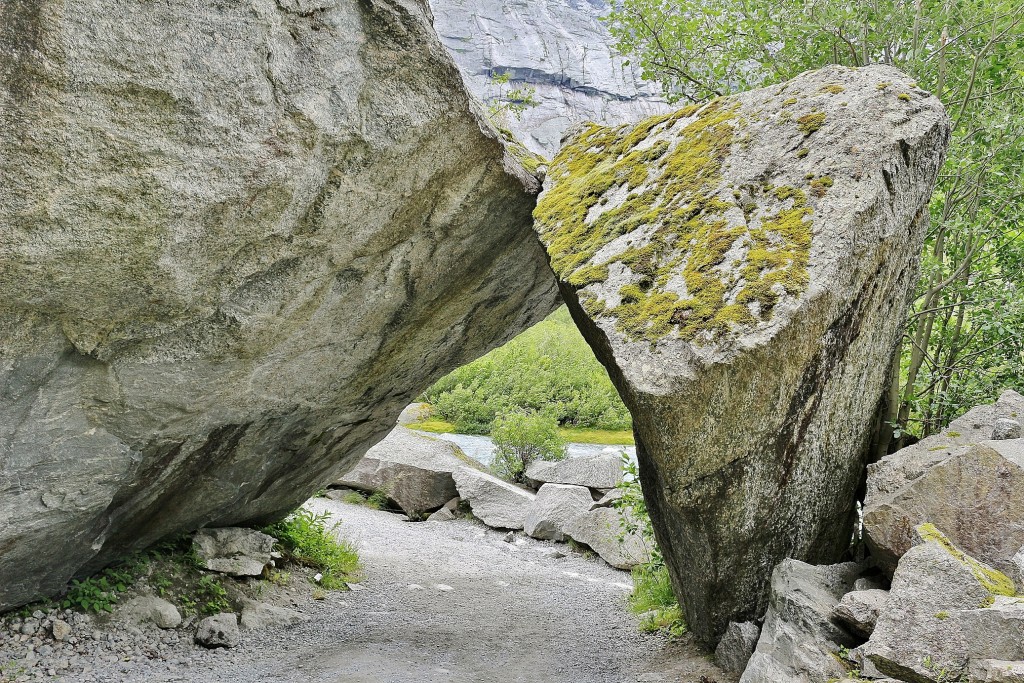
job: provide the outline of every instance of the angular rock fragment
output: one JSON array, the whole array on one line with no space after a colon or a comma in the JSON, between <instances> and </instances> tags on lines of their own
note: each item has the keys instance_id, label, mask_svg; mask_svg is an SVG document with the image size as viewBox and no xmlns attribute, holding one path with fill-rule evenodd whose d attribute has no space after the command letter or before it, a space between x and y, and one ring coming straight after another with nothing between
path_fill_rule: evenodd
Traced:
<instances>
[{"instance_id":1,"label":"angular rock fragment","mask_svg":"<svg viewBox=\"0 0 1024 683\"><path fill-rule=\"evenodd\" d=\"M636 521L627 512L611 507L599 507L575 517L563 527L564 535L589 547L610 565L619 569L629 570L636 566L650 562L652 549L640 534L628 529L636 526Z\"/></svg>"},{"instance_id":2,"label":"angular rock fragment","mask_svg":"<svg viewBox=\"0 0 1024 683\"><path fill-rule=\"evenodd\" d=\"M1022 430L1021 423L1016 420L1005 418L998 418L994 424L991 439L995 440L1020 439L1022 435Z\"/></svg>"},{"instance_id":3,"label":"angular rock fragment","mask_svg":"<svg viewBox=\"0 0 1024 683\"><path fill-rule=\"evenodd\" d=\"M239 620L240 628L244 630L257 630L272 627L285 627L295 625L309 620L309 617L295 610L250 600L246 600L243 604Z\"/></svg>"},{"instance_id":4,"label":"angular rock fragment","mask_svg":"<svg viewBox=\"0 0 1024 683\"><path fill-rule=\"evenodd\" d=\"M600 453L571 458L556 462L536 461L530 464L526 471L526 478L535 482L574 485L600 490L612 489L623 480L623 465L621 457L613 453Z\"/></svg>"},{"instance_id":5,"label":"angular rock fragment","mask_svg":"<svg viewBox=\"0 0 1024 683\"><path fill-rule=\"evenodd\" d=\"M241 636L238 625L238 616L233 613L220 613L203 619L199 622L195 640L199 644L208 648L215 648L220 647L231 648L237 646L241 640Z\"/></svg>"},{"instance_id":6,"label":"angular rock fragment","mask_svg":"<svg viewBox=\"0 0 1024 683\"><path fill-rule=\"evenodd\" d=\"M355 489L373 492L380 491L397 504L410 518L419 519L442 506L458 494L451 472L460 467L481 467L478 463L467 456L455 444L415 432L399 425L384 440L373 446L354 468L340 477L335 484Z\"/></svg>"},{"instance_id":7,"label":"angular rock fragment","mask_svg":"<svg viewBox=\"0 0 1024 683\"><path fill-rule=\"evenodd\" d=\"M870 470L863 518L865 534L869 547L882 568L892 573L898 560L914 541L914 527L925 522L931 522L965 552L1009 574L1014 574L1017 568L1012 559L1024 543L1024 440L985 441L969 447L944 444L941 436L928 438L916 445L889 456ZM918 457L922 449L945 456L941 461L920 466L916 476L897 486L888 485L883 492L878 481L904 463L908 470L916 469L908 464Z\"/></svg>"},{"instance_id":8,"label":"angular rock fragment","mask_svg":"<svg viewBox=\"0 0 1024 683\"><path fill-rule=\"evenodd\" d=\"M853 503L863 472L870 433L916 277L931 193L948 142L949 122L939 101L887 66L833 67L803 74L785 84L731 96L624 127L590 126L574 134L553 160L534 216L562 293L585 337L606 367L633 416L641 482L688 626L703 641L716 642L729 622L757 619L767 606L770 569L787 556L813 562L836 561L846 549L855 518Z\"/></svg>"},{"instance_id":9,"label":"angular rock fragment","mask_svg":"<svg viewBox=\"0 0 1024 683\"><path fill-rule=\"evenodd\" d=\"M875 589L868 590L855 590L843 596L833 612L835 618L857 633L866 637L870 636L881 613L885 608L888 600L888 591Z\"/></svg>"},{"instance_id":10,"label":"angular rock fragment","mask_svg":"<svg viewBox=\"0 0 1024 683\"><path fill-rule=\"evenodd\" d=\"M193 547L204 568L234 576L260 576L264 568L270 561L276 538L253 529L233 527L211 529L202 529L193 534Z\"/></svg>"},{"instance_id":11,"label":"angular rock fragment","mask_svg":"<svg viewBox=\"0 0 1024 683\"><path fill-rule=\"evenodd\" d=\"M35 0L24 14L18 50L0 49L0 387L0 610L54 593L75 574L87 573L156 540L205 526L232 526L278 518L347 470L393 427L400 410L434 380L544 318L556 305L555 283L531 222L538 182L512 157L465 89L457 69L432 28L430 11L422 0L337 0L314 4L260 0L244 3L112 3L101 0Z\"/></svg>"},{"instance_id":12,"label":"angular rock fragment","mask_svg":"<svg viewBox=\"0 0 1024 683\"><path fill-rule=\"evenodd\" d=\"M1004 661L988 659L971 660L968 671L970 683L1024 683L1024 661Z\"/></svg>"},{"instance_id":13,"label":"angular rock fragment","mask_svg":"<svg viewBox=\"0 0 1024 683\"><path fill-rule=\"evenodd\" d=\"M162 629L170 629L178 627L182 622L182 618L177 608L171 603L161 598L154 596L139 596L132 599L119 608L117 612L119 616L134 624L151 623Z\"/></svg>"},{"instance_id":14,"label":"angular rock fragment","mask_svg":"<svg viewBox=\"0 0 1024 683\"><path fill-rule=\"evenodd\" d=\"M452 473L460 496L469 503L473 514L485 524L494 528L515 529L523 529L528 509L535 499L535 495L487 473L467 467L462 467Z\"/></svg>"},{"instance_id":15,"label":"angular rock fragment","mask_svg":"<svg viewBox=\"0 0 1024 683\"><path fill-rule=\"evenodd\" d=\"M755 650L760 634L760 628L757 624L750 622L738 623L732 622L728 626L714 653L715 664L725 672L738 676L742 674Z\"/></svg>"},{"instance_id":16,"label":"angular rock fragment","mask_svg":"<svg viewBox=\"0 0 1024 683\"><path fill-rule=\"evenodd\" d=\"M1024 599L1015 597L1016 587L1011 579L963 552L933 526L927 524L917 527L920 543L902 555L894 575L887 605L880 615L870 640L860 649L882 673L899 679L917 682L934 682L954 680L965 672L969 659L1024 660Z\"/></svg>"},{"instance_id":17,"label":"angular rock fragment","mask_svg":"<svg viewBox=\"0 0 1024 683\"><path fill-rule=\"evenodd\" d=\"M846 669L835 654L841 646L851 647L857 644L857 638L832 620L833 611L843 595L848 592L863 568L854 563L825 566L812 566L796 560L785 560L776 567L772 575L770 601L756 649L740 679L740 683L778 683L782 681L799 681L803 683L817 683L846 677Z\"/></svg>"},{"instance_id":18,"label":"angular rock fragment","mask_svg":"<svg viewBox=\"0 0 1024 683\"><path fill-rule=\"evenodd\" d=\"M589 489L587 487L547 483L542 486L527 511L524 526L525 533L534 538L546 540L565 541L564 529L574 518L588 511L594 502Z\"/></svg>"}]
</instances>

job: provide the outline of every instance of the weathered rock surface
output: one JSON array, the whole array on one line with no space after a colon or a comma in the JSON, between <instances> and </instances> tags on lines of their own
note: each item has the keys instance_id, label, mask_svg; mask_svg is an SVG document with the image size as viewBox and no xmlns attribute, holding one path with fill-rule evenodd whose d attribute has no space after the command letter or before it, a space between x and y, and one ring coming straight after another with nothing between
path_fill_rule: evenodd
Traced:
<instances>
[{"instance_id":1,"label":"weathered rock surface","mask_svg":"<svg viewBox=\"0 0 1024 683\"><path fill-rule=\"evenodd\" d=\"M270 561L276 538L250 528L226 527L211 529L202 529L193 534L193 548L203 567L210 570L235 576L260 576L264 568Z\"/></svg>"},{"instance_id":2,"label":"weathered rock surface","mask_svg":"<svg viewBox=\"0 0 1024 683\"><path fill-rule=\"evenodd\" d=\"M556 461L536 461L530 464L526 471L526 478L535 482L573 485L602 490L612 489L623 480L623 465L621 457L612 453L598 453Z\"/></svg>"},{"instance_id":3,"label":"weathered rock surface","mask_svg":"<svg viewBox=\"0 0 1024 683\"><path fill-rule=\"evenodd\" d=\"M118 616L134 624L151 623L162 629L168 629L177 628L182 622L182 618L177 608L172 603L155 596L138 596L118 608Z\"/></svg>"},{"instance_id":4,"label":"weathered rock surface","mask_svg":"<svg viewBox=\"0 0 1024 683\"><path fill-rule=\"evenodd\" d=\"M625 64L625 59L611 48L614 42L601 19L610 8L607 0L568 2L560 0L430 0L441 42L450 50L472 93L489 105L500 104L502 89L534 87L537 106L527 108L520 117L500 116L500 122L528 147L549 157L557 151L564 131L575 122L596 121L609 125L632 122L648 116L669 111L658 84L642 81L638 66ZM492 76L509 74L510 84L502 86L493 82Z\"/></svg>"},{"instance_id":5,"label":"weathered rock surface","mask_svg":"<svg viewBox=\"0 0 1024 683\"><path fill-rule=\"evenodd\" d=\"M970 661L968 670L970 683L1024 683L1024 661L1005 661L986 659Z\"/></svg>"},{"instance_id":6,"label":"weathered rock surface","mask_svg":"<svg viewBox=\"0 0 1024 683\"><path fill-rule=\"evenodd\" d=\"M739 623L733 622L728 625L723 636L715 649L714 658L716 665L724 671L737 676L741 675L745 669L756 648L760 633L760 627L755 623L749 622Z\"/></svg>"},{"instance_id":7,"label":"weathered rock surface","mask_svg":"<svg viewBox=\"0 0 1024 683\"><path fill-rule=\"evenodd\" d=\"M220 613L203 619L199 622L195 639L198 644L208 648L223 647L229 648L237 646L242 639L238 625L238 616L233 613Z\"/></svg>"},{"instance_id":8,"label":"weathered rock surface","mask_svg":"<svg viewBox=\"0 0 1024 683\"><path fill-rule=\"evenodd\" d=\"M391 429L401 409L432 381L539 320L554 308L557 292L542 248L531 230L536 183L506 151L465 90L457 68L433 32L429 10L418 0L164 4L41 0L28 6L7 3L0 16L0 285L0 557L0 609L54 593L70 579L160 538L205 526L231 526L278 517L344 472Z\"/></svg>"},{"instance_id":9,"label":"weathered rock surface","mask_svg":"<svg viewBox=\"0 0 1024 683\"><path fill-rule=\"evenodd\" d=\"M535 498L534 494L484 472L467 467L462 467L452 473L459 495L470 504L473 515L490 527L510 529L523 529L527 513Z\"/></svg>"},{"instance_id":10,"label":"weathered rock surface","mask_svg":"<svg viewBox=\"0 0 1024 683\"><path fill-rule=\"evenodd\" d=\"M951 423L946 430L887 457L870 467L864 513L864 529L869 548L883 569L891 574L899 558L914 544L914 528L921 523L931 522L967 553L1007 573L1015 573L1012 557L1024 544L1024 440L984 441L991 438L995 423L1012 415L1024 415L1024 396L1006 390L995 404L977 407Z\"/></svg>"},{"instance_id":11,"label":"weathered rock surface","mask_svg":"<svg viewBox=\"0 0 1024 683\"><path fill-rule=\"evenodd\" d=\"M1017 420L1005 418L1000 418L995 421L991 438L994 440L1017 439L1021 438L1022 432L1021 423Z\"/></svg>"},{"instance_id":12,"label":"weathered rock surface","mask_svg":"<svg viewBox=\"0 0 1024 683\"><path fill-rule=\"evenodd\" d=\"M464 454L458 446L450 442L420 434L399 425L383 440L371 448L355 467L337 480L338 485L366 491L380 491L390 498L411 518L418 519L439 508L458 494L451 472L461 467L480 467L478 463Z\"/></svg>"},{"instance_id":13,"label":"weathered rock surface","mask_svg":"<svg viewBox=\"0 0 1024 683\"><path fill-rule=\"evenodd\" d=\"M766 608L770 569L787 556L819 564L836 560L846 548L854 518L853 500L863 473L866 446L916 275L931 191L948 141L949 123L940 103L895 69L875 65L861 69L829 67L775 87L752 91L622 128L587 127L570 139L552 162L534 217L571 312L633 413L641 481L688 625L703 641L715 642L729 622L758 618Z\"/></svg>"},{"instance_id":14,"label":"weathered rock surface","mask_svg":"<svg viewBox=\"0 0 1024 683\"><path fill-rule=\"evenodd\" d=\"M888 603L878 619L871 637L861 650L882 673L907 681L933 682L955 679L964 672L970 659L990 659L1013 660L1024 659L1024 603L1014 596L1017 589L1009 578L966 554L933 527L922 524L917 531L921 542L903 555L894 574Z\"/></svg>"},{"instance_id":15,"label":"weathered rock surface","mask_svg":"<svg viewBox=\"0 0 1024 683\"><path fill-rule=\"evenodd\" d=\"M239 620L241 630L257 630L272 627L287 627L308 621L309 617L295 610L260 602L250 600L243 604Z\"/></svg>"},{"instance_id":16,"label":"weathered rock surface","mask_svg":"<svg viewBox=\"0 0 1024 683\"><path fill-rule=\"evenodd\" d=\"M564 529L575 517L587 512L595 501L587 487L547 483L540 487L536 497L528 509L524 523L524 532L533 538L557 541L565 541Z\"/></svg>"},{"instance_id":17,"label":"weathered rock surface","mask_svg":"<svg viewBox=\"0 0 1024 683\"><path fill-rule=\"evenodd\" d=\"M619 569L629 570L636 566L649 562L651 558L651 549L639 533L626 533L627 527L635 526L636 520L629 517L628 513L611 507L599 507L575 517L564 526L563 531L566 536L577 542L588 546L610 565Z\"/></svg>"},{"instance_id":18,"label":"weathered rock surface","mask_svg":"<svg viewBox=\"0 0 1024 683\"><path fill-rule=\"evenodd\" d=\"M842 596L849 591L863 567L854 563L825 566L812 566L796 560L785 560L776 567L772 575L770 603L756 648L739 683L823 683L830 679L844 678L847 670L834 655L840 646L852 647L858 642L855 637L832 620L832 613Z\"/></svg>"},{"instance_id":19,"label":"weathered rock surface","mask_svg":"<svg viewBox=\"0 0 1024 683\"><path fill-rule=\"evenodd\" d=\"M855 590L843 596L833 612L834 618L843 623L855 632L866 637L870 636L881 612L885 609L888 599L888 591L875 589Z\"/></svg>"}]
</instances>

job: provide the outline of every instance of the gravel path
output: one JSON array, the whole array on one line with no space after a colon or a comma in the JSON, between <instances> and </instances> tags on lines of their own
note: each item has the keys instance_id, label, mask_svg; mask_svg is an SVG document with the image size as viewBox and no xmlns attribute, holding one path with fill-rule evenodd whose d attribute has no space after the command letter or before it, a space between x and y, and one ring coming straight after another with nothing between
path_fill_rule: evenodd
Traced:
<instances>
[{"instance_id":1,"label":"gravel path","mask_svg":"<svg viewBox=\"0 0 1024 683\"><path fill-rule=\"evenodd\" d=\"M669 644L660 636L640 633L624 602L631 588L629 574L609 567L603 561L573 553L553 558L553 550L567 551L565 546L525 539L520 532L513 543L504 542L505 535L470 521L411 523L402 516L324 499L315 499L306 504L317 511L327 511L342 522L339 534L357 544L366 571L362 590L332 593L316 602L297 591L292 606L311 616L308 622L284 630L271 629L243 635L243 644L232 650L192 650L179 659L101 662L82 680L137 682L310 683L621 683L645 681L730 681L686 643Z\"/></svg>"}]
</instances>

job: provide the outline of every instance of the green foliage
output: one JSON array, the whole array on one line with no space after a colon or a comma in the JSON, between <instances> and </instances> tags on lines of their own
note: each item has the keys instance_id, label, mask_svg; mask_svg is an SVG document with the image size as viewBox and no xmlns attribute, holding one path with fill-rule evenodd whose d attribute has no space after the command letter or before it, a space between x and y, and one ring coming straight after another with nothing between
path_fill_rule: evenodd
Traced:
<instances>
[{"instance_id":1,"label":"green foliage","mask_svg":"<svg viewBox=\"0 0 1024 683\"><path fill-rule=\"evenodd\" d=\"M372 509L379 510L388 509L390 502L388 496L383 491L374 491L366 500L365 505Z\"/></svg>"},{"instance_id":2,"label":"green foliage","mask_svg":"<svg viewBox=\"0 0 1024 683\"><path fill-rule=\"evenodd\" d=\"M288 560L319 570L323 575L321 585L328 589L344 588L346 582L354 579L361 570L357 552L351 544L336 538L335 532L340 523L328 527L329 514L325 513L318 514L304 508L300 508L283 520L264 528L263 532L278 538L280 549Z\"/></svg>"},{"instance_id":3,"label":"green foliage","mask_svg":"<svg viewBox=\"0 0 1024 683\"><path fill-rule=\"evenodd\" d=\"M904 445L907 435L930 436L971 406L991 401L1002 388L1022 388L1024 368L1024 216L1019 209L1024 195L1024 89L1024 6L1016 0L970 0L962 3L933 0L879 0L875 2L780 0L752 3L741 0L619 0L608 19L617 49L640 66L645 77L662 82L670 99L700 102L736 90L773 84L829 63L857 67L874 63L891 64L915 76L910 93L891 90L892 82L879 82L876 88L906 102L931 91L946 105L953 122L952 141L930 206L931 224L924 249L921 278L888 399L887 432L880 436L877 455ZM817 122L799 120L806 133ZM827 190L821 183L812 192Z\"/></svg>"},{"instance_id":4,"label":"green foliage","mask_svg":"<svg viewBox=\"0 0 1024 683\"><path fill-rule=\"evenodd\" d=\"M116 566L110 567L91 577L81 580L76 579L72 581L67 593L60 604L64 608L69 608L84 612L112 612L119 595L130 588L149 565L146 556L137 556Z\"/></svg>"},{"instance_id":5,"label":"green foliage","mask_svg":"<svg viewBox=\"0 0 1024 683\"><path fill-rule=\"evenodd\" d=\"M496 475L512 482L523 483L526 468L536 460L558 461L566 457L565 443L560 437L556 420L547 414L516 409L499 414L493 424L491 435L496 448L492 469Z\"/></svg>"},{"instance_id":6,"label":"green foliage","mask_svg":"<svg viewBox=\"0 0 1024 683\"><path fill-rule=\"evenodd\" d=\"M545 413L554 417L562 426L618 430L631 429L630 416L607 375L571 319L566 308L562 307L548 318L505 345L454 371L427 389L422 398L431 403L437 416L453 424L459 433L488 434L497 414L517 409Z\"/></svg>"},{"instance_id":7,"label":"green foliage","mask_svg":"<svg viewBox=\"0 0 1024 683\"><path fill-rule=\"evenodd\" d=\"M639 473L636 463L632 462L623 453L624 479L617 487L622 494L612 505L622 513L623 525L620 541L624 541L627 534L639 534L651 550L651 560L646 564L635 567L632 572L634 584L634 589L629 599L630 610L641 617L641 629L645 631L663 631L674 637L680 636L687 631L680 606L674 594L668 570L656 541L649 513L639 482Z\"/></svg>"},{"instance_id":8,"label":"green foliage","mask_svg":"<svg viewBox=\"0 0 1024 683\"><path fill-rule=\"evenodd\" d=\"M231 611L231 605L228 599L228 594L223 584L220 576L207 574L200 577L197 583L194 598L200 613L210 615Z\"/></svg>"},{"instance_id":9,"label":"green foliage","mask_svg":"<svg viewBox=\"0 0 1024 683\"><path fill-rule=\"evenodd\" d=\"M500 123L509 114L519 120L527 109L534 107L539 103L536 99L536 89L528 85L522 85L510 88L511 77L509 71L500 74L494 73L491 78L491 84L497 88L497 94L492 100L488 108L488 114L493 121Z\"/></svg>"}]
</instances>

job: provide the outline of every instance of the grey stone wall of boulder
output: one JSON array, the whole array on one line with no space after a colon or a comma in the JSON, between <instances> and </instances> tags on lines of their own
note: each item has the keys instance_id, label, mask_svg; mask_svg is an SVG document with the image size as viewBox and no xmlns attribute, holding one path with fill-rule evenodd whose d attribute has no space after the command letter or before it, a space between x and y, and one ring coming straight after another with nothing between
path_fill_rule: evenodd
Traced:
<instances>
[{"instance_id":1,"label":"grey stone wall of boulder","mask_svg":"<svg viewBox=\"0 0 1024 683\"><path fill-rule=\"evenodd\" d=\"M539 184L508 154L465 90L459 73L431 27L430 11L420 0L273 0L220 4L38 1L0 7L0 321L0 610L54 593L70 578L163 537L204 525L227 526L279 516L345 470L391 429L400 410L436 378L504 341L553 310L558 293L530 217Z\"/></svg>"},{"instance_id":2,"label":"grey stone wall of boulder","mask_svg":"<svg viewBox=\"0 0 1024 683\"><path fill-rule=\"evenodd\" d=\"M817 564L836 560L846 550L853 525L855 492L863 476L867 443L916 275L930 194L948 142L949 122L940 102L893 68L874 66L861 69L833 67L803 74L790 82L615 129L592 126L578 131L552 162L534 218L574 318L607 369L633 415L641 478L657 536L690 628L703 641L714 643L730 622L756 619L765 612L771 569L786 556Z\"/></svg>"}]
</instances>

